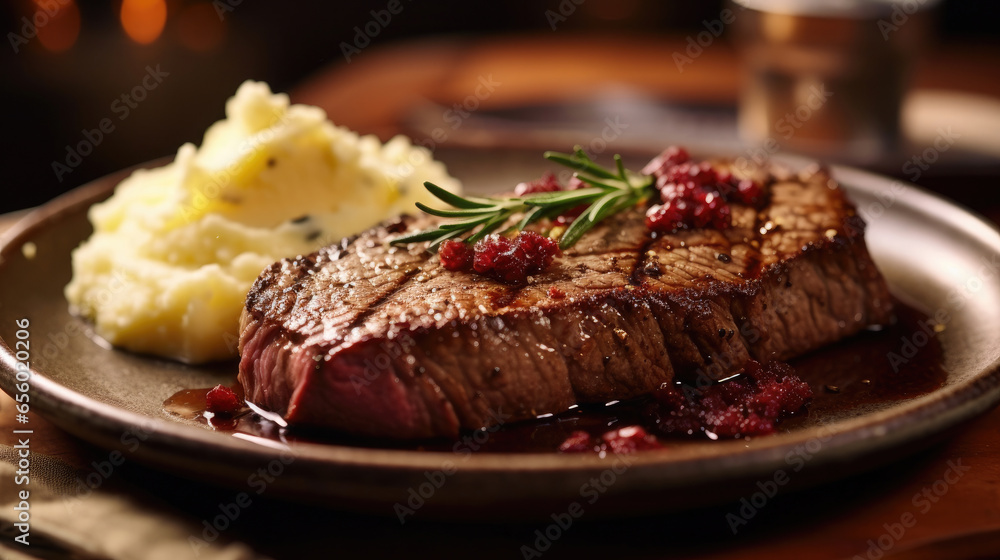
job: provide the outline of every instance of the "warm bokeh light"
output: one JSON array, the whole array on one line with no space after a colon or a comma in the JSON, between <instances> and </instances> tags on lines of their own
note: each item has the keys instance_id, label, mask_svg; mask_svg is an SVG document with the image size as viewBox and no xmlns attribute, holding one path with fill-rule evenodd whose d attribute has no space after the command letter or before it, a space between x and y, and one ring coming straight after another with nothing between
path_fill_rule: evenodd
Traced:
<instances>
[{"instance_id":1,"label":"warm bokeh light","mask_svg":"<svg viewBox=\"0 0 1000 560\"><path fill-rule=\"evenodd\" d=\"M120 15L123 28L130 38L139 44L149 44L156 40L162 32L166 22L167 10L166 2L162 0L123 0Z\"/></svg>"},{"instance_id":2,"label":"warm bokeh light","mask_svg":"<svg viewBox=\"0 0 1000 560\"><path fill-rule=\"evenodd\" d=\"M801 19L789 14L779 13L766 13L762 15L762 24L764 36L777 43L783 43L789 41L795 36L796 28L800 23Z\"/></svg>"},{"instance_id":3,"label":"warm bokeh light","mask_svg":"<svg viewBox=\"0 0 1000 560\"><path fill-rule=\"evenodd\" d=\"M31 20L37 24L38 39L44 48L53 52L60 52L68 50L75 44L80 32L80 13L76 3L71 0L64 3L46 2L39 0L35 0L35 12Z\"/></svg>"},{"instance_id":4,"label":"warm bokeh light","mask_svg":"<svg viewBox=\"0 0 1000 560\"><path fill-rule=\"evenodd\" d=\"M181 44L192 50L199 51L209 51L220 44L224 36L225 29L222 21L211 4L205 2L187 6L181 11L176 20L178 37Z\"/></svg>"}]
</instances>

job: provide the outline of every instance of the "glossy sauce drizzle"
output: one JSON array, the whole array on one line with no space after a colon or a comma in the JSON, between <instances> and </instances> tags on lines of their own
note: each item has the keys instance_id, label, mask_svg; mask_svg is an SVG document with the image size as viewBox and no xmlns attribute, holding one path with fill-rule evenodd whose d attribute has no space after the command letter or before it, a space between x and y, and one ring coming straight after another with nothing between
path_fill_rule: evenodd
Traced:
<instances>
[{"instance_id":1,"label":"glossy sauce drizzle","mask_svg":"<svg viewBox=\"0 0 1000 560\"><path fill-rule=\"evenodd\" d=\"M815 418L832 419L852 416L864 411L929 393L942 386L948 375L942 365L942 351L938 338L928 333L928 342L909 358L901 353L902 340L910 340L917 331L936 334L935 326L924 314L900 302L896 302L897 323L878 331L867 331L789 362L801 379L809 383L814 395L805 412L782 420L778 432L787 432L815 423ZM174 415L202 422L217 430L282 441L302 441L375 448L451 451L462 453L485 452L554 452L571 433L582 430L596 437L610 430L637 424L669 446L692 440L704 441L703 433L687 437L660 435L645 411L655 403L647 397L601 405L586 405L560 414L505 425L492 430L465 433L457 439L405 442L368 438L282 426L247 408L233 416L215 415L206 411L206 395L210 388L182 390L164 401L164 409ZM237 382L231 386L242 399L244 393ZM897 358L890 362L893 353Z\"/></svg>"}]
</instances>

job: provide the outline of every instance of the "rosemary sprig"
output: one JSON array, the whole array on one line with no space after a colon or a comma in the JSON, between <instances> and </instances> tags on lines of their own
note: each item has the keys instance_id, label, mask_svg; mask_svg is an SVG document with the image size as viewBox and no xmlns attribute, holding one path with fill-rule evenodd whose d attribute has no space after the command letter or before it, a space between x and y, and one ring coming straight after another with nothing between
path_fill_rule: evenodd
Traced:
<instances>
[{"instance_id":1,"label":"rosemary sprig","mask_svg":"<svg viewBox=\"0 0 1000 560\"><path fill-rule=\"evenodd\" d=\"M608 217L638 204L651 194L654 181L652 176L634 173L625 168L620 155L614 155L615 170L608 169L597 164L577 145L572 153L545 152L544 158L574 169L574 175L589 186L582 189L541 193L518 197L462 197L429 182L424 183L425 188L438 199L450 205L453 209L436 209L418 202L416 207L428 214L448 218L460 218L455 222L445 223L434 229L403 236L393 240L392 245L428 241L432 250L446 240L458 238L475 230L465 241L474 243L511 221L517 214L524 214L513 228L520 231L530 224L544 218L553 218L583 205L588 206L563 233L559 243L562 250L571 247L591 228Z\"/></svg>"}]
</instances>

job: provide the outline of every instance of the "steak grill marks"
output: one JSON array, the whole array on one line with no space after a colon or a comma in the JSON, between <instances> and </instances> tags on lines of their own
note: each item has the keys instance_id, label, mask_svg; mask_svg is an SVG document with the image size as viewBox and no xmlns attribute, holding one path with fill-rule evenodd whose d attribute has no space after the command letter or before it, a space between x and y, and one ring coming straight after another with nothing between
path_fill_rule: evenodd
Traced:
<instances>
[{"instance_id":1,"label":"steak grill marks","mask_svg":"<svg viewBox=\"0 0 1000 560\"><path fill-rule=\"evenodd\" d=\"M732 205L733 228L724 231L697 229L653 236L645 228L642 207L615 215L591 230L548 269L518 286L508 286L471 273L446 271L421 245L390 247L387 243L402 230L419 231L435 223L431 217L408 218L374 229L308 257L278 262L263 273L249 294L242 321L240 379L249 400L285 416L291 424L315 425L367 436L411 438L455 435L461 429L477 429L509 416L509 421L562 411L575 404L625 399L651 392L674 379L704 375L719 379L738 372L747 359L788 359L891 318L891 304L885 283L869 258L853 207L822 171L799 177L779 175L771 187L770 205L762 211L736 204ZM556 299L549 295L550 287L565 295Z\"/></svg>"}]
</instances>

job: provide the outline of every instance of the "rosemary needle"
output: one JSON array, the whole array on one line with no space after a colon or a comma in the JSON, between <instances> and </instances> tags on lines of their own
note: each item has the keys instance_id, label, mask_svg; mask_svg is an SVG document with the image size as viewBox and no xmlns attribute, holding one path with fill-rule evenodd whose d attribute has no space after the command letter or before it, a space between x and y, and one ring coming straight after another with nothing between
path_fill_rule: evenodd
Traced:
<instances>
[{"instance_id":1,"label":"rosemary needle","mask_svg":"<svg viewBox=\"0 0 1000 560\"><path fill-rule=\"evenodd\" d=\"M597 164L577 145L572 153L545 152L545 158L576 170L574 175L589 186L580 189L532 194L521 197L465 197L450 192L430 182L424 182L425 189L452 208L439 210L417 202L418 209L430 215L459 220L442 224L436 228L399 237L393 240L392 245L428 241L432 250L445 241L472 233L463 240L472 244L512 221L515 216L522 215L514 227L517 231L540 219L556 217L583 205L588 206L566 229L560 239L560 248L567 249L577 242L586 232L606 218L638 204L653 192L654 180L652 176L634 173L625 168L620 155L614 155L615 169L608 169Z\"/></svg>"}]
</instances>

